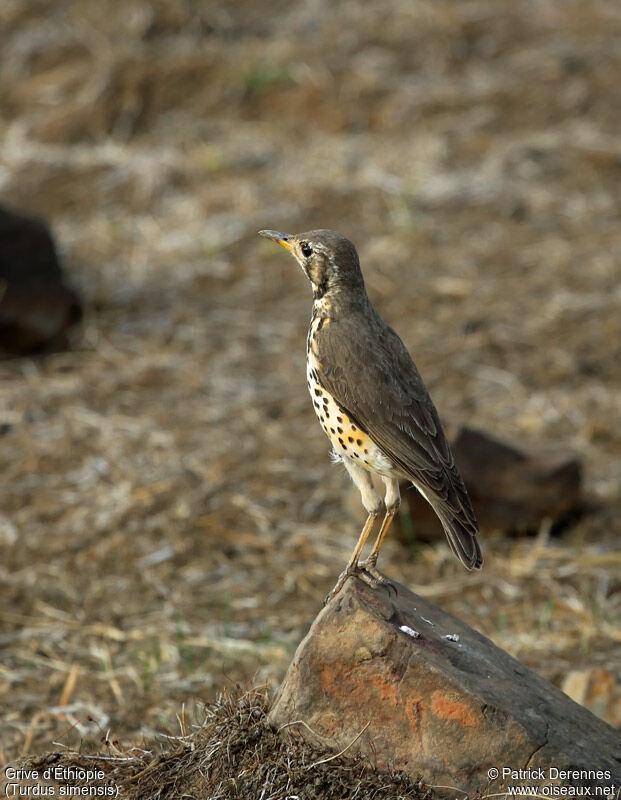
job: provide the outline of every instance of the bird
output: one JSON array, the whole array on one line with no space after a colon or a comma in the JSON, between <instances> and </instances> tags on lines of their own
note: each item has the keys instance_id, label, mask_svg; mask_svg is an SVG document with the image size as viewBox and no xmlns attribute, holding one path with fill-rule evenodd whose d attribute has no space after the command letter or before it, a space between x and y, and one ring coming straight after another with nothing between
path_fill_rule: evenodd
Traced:
<instances>
[{"instance_id":1,"label":"bird","mask_svg":"<svg viewBox=\"0 0 621 800\"><path fill-rule=\"evenodd\" d=\"M469 496L456 464L438 414L418 370L400 337L375 309L368 297L356 248L345 236L326 228L292 235L268 229L258 233L290 251L308 278L313 290L312 314L306 342L307 382L315 412L332 445L332 459L342 462L359 492L367 517L351 557L326 600L336 596L350 576L356 576L373 586L390 583L376 567L378 556L390 526L401 504L399 480L410 481L430 504L443 526L450 548L468 570L482 567L482 555L477 539L478 525ZM382 517L373 547L365 560L359 560L366 542L378 518ZM385 485L384 499L375 488L371 476L378 475Z\"/></svg>"}]
</instances>

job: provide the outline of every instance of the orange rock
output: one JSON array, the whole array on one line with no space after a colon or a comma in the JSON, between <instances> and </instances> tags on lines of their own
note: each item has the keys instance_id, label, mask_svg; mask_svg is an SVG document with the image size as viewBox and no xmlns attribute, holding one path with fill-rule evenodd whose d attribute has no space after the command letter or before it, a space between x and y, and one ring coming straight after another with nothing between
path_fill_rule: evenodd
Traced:
<instances>
[{"instance_id":1,"label":"orange rock","mask_svg":"<svg viewBox=\"0 0 621 800\"><path fill-rule=\"evenodd\" d=\"M349 579L341 593L321 611L297 651L270 713L270 722L276 727L292 721L304 721L323 744L341 750L348 747L348 754L363 753L378 767L404 770L416 780L420 774L428 785L451 785L469 793L501 787L488 779L488 769L498 769L501 783L503 767L518 775L504 778L504 786L565 784L583 787L621 785L621 738L613 729L467 625L396 583L396 593L385 588L372 589L357 579ZM588 770L591 777L564 775L558 770ZM528 770L542 769L549 779L533 779ZM305 726L295 726L301 736L313 736ZM602 770L601 779L591 773Z\"/></svg>"},{"instance_id":2,"label":"orange rock","mask_svg":"<svg viewBox=\"0 0 621 800\"><path fill-rule=\"evenodd\" d=\"M466 727L477 727L477 720L468 705L439 691L433 691L431 699L431 704L432 712L443 719L452 719L456 720Z\"/></svg>"}]
</instances>

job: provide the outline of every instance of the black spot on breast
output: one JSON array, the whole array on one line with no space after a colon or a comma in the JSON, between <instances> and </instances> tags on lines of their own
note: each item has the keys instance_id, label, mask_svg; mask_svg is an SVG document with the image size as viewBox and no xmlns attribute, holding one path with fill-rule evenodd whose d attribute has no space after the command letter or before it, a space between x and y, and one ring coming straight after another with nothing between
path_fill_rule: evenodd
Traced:
<instances>
[{"instance_id":1,"label":"black spot on breast","mask_svg":"<svg viewBox=\"0 0 621 800\"><path fill-rule=\"evenodd\" d=\"M319 397L323 394L321 389L317 388L315 388L314 391L315 396Z\"/></svg>"},{"instance_id":2,"label":"black spot on breast","mask_svg":"<svg viewBox=\"0 0 621 800\"><path fill-rule=\"evenodd\" d=\"M363 442L361 439L357 439L356 442L356 443L358 446L362 446Z\"/></svg>"},{"instance_id":3,"label":"black spot on breast","mask_svg":"<svg viewBox=\"0 0 621 800\"><path fill-rule=\"evenodd\" d=\"M332 427L330 427L330 432L333 434L337 433L336 432L334 428Z\"/></svg>"},{"instance_id":4,"label":"black spot on breast","mask_svg":"<svg viewBox=\"0 0 621 800\"><path fill-rule=\"evenodd\" d=\"M337 430L339 434L342 434L343 433L343 429L341 427L337 427Z\"/></svg>"},{"instance_id":5,"label":"black spot on breast","mask_svg":"<svg viewBox=\"0 0 621 800\"><path fill-rule=\"evenodd\" d=\"M365 448L364 450L364 454L367 455L368 455L368 449Z\"/></svg>"},{"instance_id":6,"label":"black spot on breast","mask_svg":"<svg viewBox=\"0 0 621 800\"><path fill-rule=\"evenodd\" d=\"M337 416L337 422L340 424L344 423L343 422L343 420L341 416Z\"/></svg>"},{"instance_id":7,"label":"black spot on breast","mask_svg":"<svg viewBox=\"0 0 621 800\"><path fill-rule=\"evenodd\" d=\"M354 431L358 430L357 429L356 426L352 424L351 426L351 430Z\"/></svg>"},{"instance_id":8,"label":"black spot on breast","mask_svg":"<svg viewBox=\"0 0 621 800\"><path fill-rule=\"evenodd\" d=\"M354 453L353 454L355 458L359 458L359 454L358 453L354 451Z\"/></svg>"},{"instance_id":9,"label":"black spot on breast","mask_svg":"<svg viewBox=\"0 0 621 800\"><path fill-rule=\"evenodd\" d=\"M346 450L347 448L347 447L344 442L342 438L338 437L340 438L338 440L342 448Z\"/></svg>"},{"instance_id":10,"label":"black spot on breast","mask_svg":"<svg viewBox=\"0 0 621 800\"><path fill-rule=\"evenodd\" d=\"M353 437L349 436L348 439L349 443L353 443L354 441Z\"/></svg>"},{"instance_id":11,"label":"black spot on breast","mask_svg":"<svg viewBox=\"0 0 621 800\"><path fill-rule=\"evenodd\" d=\"M320 410L320 406L318 402L314 401L313 400L313 405L318 412Z\"/></svg>"}]
</instances>

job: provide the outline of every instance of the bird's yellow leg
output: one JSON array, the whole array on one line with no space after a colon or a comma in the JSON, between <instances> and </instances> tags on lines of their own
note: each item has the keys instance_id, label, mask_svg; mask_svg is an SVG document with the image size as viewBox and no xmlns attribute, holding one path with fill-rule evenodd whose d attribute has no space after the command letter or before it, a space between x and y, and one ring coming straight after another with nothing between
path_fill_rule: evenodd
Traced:
<instances>
[{"instance_id":1,"label":"bird's yellow leg","mask_svg":"<svg viewBox=\"0 0 621 800\"><path fill-rule=\"evenodd\" d=\"M349 561L345 571L351 571L356 569L360 555L373 526L378 515L370 512L364 525L355 548Z\"/></svg>"},{"instance_id":2,"label":"bird's yellow leg","mask_svg":"<svg viewBox=\"0 0 621 800\"><path fill-rule=\"evenodd\" d=\"M378 556L389 528L397 512L397 508L386 512L372 550L368 557L360 565L369 572L374 569L377 562Z\"/></svg>"},{"instance_id":3,"label":"bird's yellow leg","mask_svg":"<svg viewBox=\"0 0 621 800\"><path fill-rule=\"evenodd\" d=\"M348 577L357 574L359 570L358 561L363 548L376 520L378 516L378 511L369 513L360 535L358 541L345 570L340 574L334 587L327 596L324 602L326 604L335 596L339 593Z\"/></svg>"},{"instance_id":4,"label":"bird's yellow leg","mask_svg":"<svg viewBox=\"0 0 621 800\"><path fill-rule=\"evenodd\" d=\"M385 580L381 574L375 569L378 557L380 551L389 528L400 507L401 500L398 479L394 478L384 478L386 489L385 501L386 509L386 513L383 520L375 542L371 552L365 561L359 565L362 567L376 579L380 581Z\"/></svg>"}]
</instances>

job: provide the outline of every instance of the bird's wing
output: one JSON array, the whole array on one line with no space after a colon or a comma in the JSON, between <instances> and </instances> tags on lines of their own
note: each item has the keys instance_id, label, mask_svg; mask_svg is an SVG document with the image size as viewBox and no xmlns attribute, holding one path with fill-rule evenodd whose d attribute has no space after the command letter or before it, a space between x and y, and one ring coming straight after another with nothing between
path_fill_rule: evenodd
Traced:
<instances>
[{"instance_id":1,"label":"bird's wing","mask_svg":"<svg viewBox=\"0 0 621 800\"><path fill-rule=\"evenodd\" d=\"M354 315L331 320L316 333L314 344L318 364L319 382L372 439L405 477L409 478L431 504L440 518L452 548L467 567L480 566L481 556L475 537L478 527L472 506L437 413L421 377L408 352L398 335L373 311L370 321L366 314L364 323Z\"/></svg>"}]
</instances>

